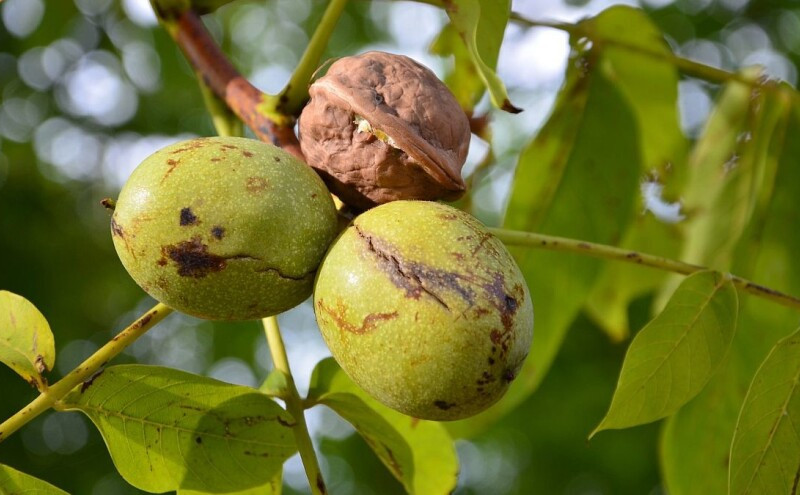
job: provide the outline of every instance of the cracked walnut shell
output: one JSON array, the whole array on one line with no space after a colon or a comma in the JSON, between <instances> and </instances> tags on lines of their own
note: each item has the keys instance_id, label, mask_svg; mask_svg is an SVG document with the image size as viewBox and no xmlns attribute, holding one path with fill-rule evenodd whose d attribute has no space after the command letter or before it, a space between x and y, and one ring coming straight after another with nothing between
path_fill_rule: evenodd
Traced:
<instances>
[{"instance_id":1,"label":"cracked walnut shell","mask_svg":"<svg viewBox=\"0 0 800 495\"><path fill-rule=\"evenodd\" d=\"M470 137L469 121L450 91L431 71L408 57L381 52L368 52L362 55L343 58L332 64L326 75L315 82L309 90L311 99L299 119L300 144L308 162L323 177L330 190L351 206L365 208L400 199L454 200L463 194L465 187L460 172L467 155Z\"/></svg>"}]
</instances>

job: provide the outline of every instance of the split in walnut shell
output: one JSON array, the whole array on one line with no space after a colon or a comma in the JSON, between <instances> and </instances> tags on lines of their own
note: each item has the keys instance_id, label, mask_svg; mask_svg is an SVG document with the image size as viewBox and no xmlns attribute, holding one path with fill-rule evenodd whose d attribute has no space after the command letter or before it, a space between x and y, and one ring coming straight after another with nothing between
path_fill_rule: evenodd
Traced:
<instances>
[{"instance_id":1,"label":"split in walnut shell","mask_svg":"<svg viewBox=\"0 0 800 495\"><path fill-rule=\"evenodd\" d=\"M362 55L342 58L332 64L326 75L315 82L309 90L311 100L302 112L299 122L300 143L307 161L323 178L330 189L346 203L359 208L365 208L400 199L455 200L466 190L460 173L468 152L470 136L469 121L450 91L431 71L408 57L380 52L369 52Z\"/></svg>"}]
</instances>

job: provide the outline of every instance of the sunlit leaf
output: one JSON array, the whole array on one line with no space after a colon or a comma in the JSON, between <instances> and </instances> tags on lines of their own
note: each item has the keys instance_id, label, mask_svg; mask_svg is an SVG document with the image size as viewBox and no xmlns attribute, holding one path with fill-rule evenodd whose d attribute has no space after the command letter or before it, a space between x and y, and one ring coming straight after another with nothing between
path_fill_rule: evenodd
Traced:
<instances>
[{"instance_id":1,"label":"sunlit leaf","mask_svg":"<svg viewBox=\"0 0 800 495\"><path fill-rule=\"evenodd\" d=\"M14 469L8 466L0 464L0 492L4 495L68 495L66 492L44 481Z\"/></svg>"},{"instance_id":2,"label":"sunlit leaf","mask_svg":"<svg viewBox=\"0 0 800 495\"><path fill-rule=\"evenodd\" d=\"M85 413L99 429L108 447L115 465L126 481L143 490L157 493L179 489L188 489L220 493L245 489L269 483L280 469L283 462L296 451L291 425L292 417L268 397L252 389L168 368L140 365L122 365L108 368L101 374L72 391L62 401L65 409L76 409Z\"/></svg>"},{"instance_id":3,"label":"sunlit leaf","mask_svg":"<svg viewBox=\"0 0 800 495\"><path fill-rule=\"evenodd\" d=\"M400 481L410 494L449 494L455 489L458 470L458 462L453 442L443 426L439 423L411 418L382 405L370 397L350 380L331 357L319 362L313 373L309 394L309 400L328 406L353 425L358 432L395 477Z\"/></svg>"},{"instance_id":4,"label":"sunlit leaf","mask_svg":"<svg viewBox=\"0 0 800 495\"><path fill-rule=\"evenodd\" d=\"M674 495L691 495L697 493L723 493L727 490L731 442L745 393L757 369L776 342L798 327L798 312L752 297L743 297L739 327L727 360L701 394L668 420L662 437L661 456L662 470L667 490ZM800 195L800 140L787 138L800 134L800 117L787 103L784 108L785 115L789 116L772 136L768 155L778 158L777 171L767 169L760 187L751 220L736 248L732 268L733 272L789 293L800 294L800 232L796 227L800 222L800 212L797 207L797 199Z\"/></svg>"},{"instance_id":5,"label":"sunlit leaf","mask_svg":"<svg viewBox=\"0 0 800 495\"><path fill-rule=\"evenodd\" d=\"M48 322L35 306L24 298L20 296L7 291L0 291L0 361L11 368L26 380L40 388L46 381L43 375L53 367L55 359L54 339Z\"/></svg>"},{"instance_id":6,"label":"sunlit leaf","mask_svg":"<svg viewBox=\"0 0 800 495\"><path fill-rule=\"evenodd\" d=\"M595 70L596 54L591 52L576 55L570 62L565 85L546 124L520 157L505 221L505 227L518 230L532 231L613 244L619 241L630 217L638 184L639 167L638 134L634 114L615 84L600 70ZM503 399L490 409L472 418L446 424L454 435L470 435L490 424L530 395L539 383L551 364L571 323L583 305L598 276L602 263L594 259L532 249L528 250L514 249L514 254L530 288L536 317L531 351L522 370Z\"/></svg>"},{"instance_id":7,"label":"sunlit leaf","mask_svg":"<svg viewBox=\"0 0 800 495\"><path fill-rule=\"evenodd\" d=\"M674 413L702 390L727 353L735 332L738 304L736 291L731 282L719 272L704 271L688 276L678 288L662 312L638 333L628 349L609 411L592 434L603 430L624 428L651 422Z\"/></svg>"},{"instance_id":8,"label":"sunlit leaf","mask_svg":"<svg viewBox=\"0 0 800 495\"><path fill-rule=\"evenodd\" d=\"M282 491L282 472L280 469L275 476L266 484L247 489L231 492L220 493L216 495L280 495ZM177 490L177 495L211 495L212 492L208 492L184 489Z\"/></svg>"},{"instance_id":9,"label":"sunlit leaf","mask_svg":"<svg viewBox=\"0 0 800 495\"><path fill-rule=\"evenodd\" d=\"M798 387L800 380L800 330L779 342L772 350L757 372L745 398L736 428L731 448L730 475L730 494L767 493L789 493L794 491L800 458L800 431L796 428L800 423L800 391Z\"/></svg>"},{"instance_id":10,"label":"sunlit leaf","mask_svg":"<svg viewBox=\"0 0 800 495\"><path fill-rule=\"evenodd\" d=\"M644 11L626 6L614 6L593 17L579 23L579 31L587 34L594 43L602 44L601 67L616 84L635 114L640 136L641 176L662 186L666 195L671 196L685 178L687 142L680 128L677 107L679 73L668 57L672 53L660 32ZM606 264L589 299L587 309L593 320L615 340L622 340L628 336L627 308L632 299L659 286L666 274L623 263ZM652 213L646 212L640 200L632 213L633 217L620 247L675 258L679 254L680 239L675 226L655 218Z\"/></svg>"},{"instance_id":11,"label":"sunlit leaf","mask_svg":"<svg viewBox=\"0 0 800 495\"><path fill-rule=\"evenodd\" d=\"M491 100L494 106L513 113L521 111L509 101L505 86L495 72L500 47L507 22L509 18L511 4L510 0L452 0L445 3L445 9L452 23L464 42L479 76L489 91Z\"/></svg>"}]
</instances>

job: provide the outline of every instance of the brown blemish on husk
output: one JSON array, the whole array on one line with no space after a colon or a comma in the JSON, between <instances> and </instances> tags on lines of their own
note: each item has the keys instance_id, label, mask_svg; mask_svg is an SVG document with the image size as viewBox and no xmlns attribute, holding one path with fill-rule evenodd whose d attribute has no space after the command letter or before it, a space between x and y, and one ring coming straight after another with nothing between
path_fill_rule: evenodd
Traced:
<instances>
[{"instance_id":1,"label":"brown blemish on husk","mask_svg":"<svg viewBox=\"0 0 800 495\"><path fill-rule=\"evenodd\" d=\"M246 190L251 193L255 194L264 191L269 186L268 182L265 178L261 177L248 177L246 181Z\"/></svg>"},{"instance_id":2,"label":"brown blemish on husk","mask_svg":"<svg viewBox=\"0 0 800 495\"><path fill-rule=\"evenodd\" d=\"M398 312L396 311L389 313L372 313L367 315L362 322L360 326L356 326L348 321L345 315L346 309L342 303L337 301L335 309L325 305L324 301L321 298L317 303L317 307L335 321L336 325L341 329L357 335L362 335L373 331L376 329L379 322L391 320L398 317Z\"/></svg>"},{"instance_id":3,"label":"brown blemish on husk","mask_svg":"<svg viewBox=\"0 0 800 495\"><path fill-rule=\"evenodd\" d=\"M179 225L184 226L195 225L199 223L199 219L192 211L190 207L186 207L181 209L179 216Z\"/></svg>"}]
</instances>

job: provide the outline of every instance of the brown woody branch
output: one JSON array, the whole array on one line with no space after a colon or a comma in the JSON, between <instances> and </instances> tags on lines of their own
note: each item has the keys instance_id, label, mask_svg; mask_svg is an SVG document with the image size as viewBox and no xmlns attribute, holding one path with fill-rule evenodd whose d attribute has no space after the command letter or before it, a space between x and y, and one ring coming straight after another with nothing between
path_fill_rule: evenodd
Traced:
<instances>
[{"instance_id":1,"label":"brown woody branch","mask_svg":"<svg viewBox=\"0 0 800 495\"><path fill-rule=\"evenodd\" d=\"M175 29L171 31L176 42L191 64L216 95L223 100L240 119L251 128L257 137L263 141L271 143L282 148L300 158L305 159L291 125L280 125L272 120L259 109L266 95L255 87L239 73L213 39L196 12L188 10L180 14L175 23Z\"/></svg>"}]
</instances>

